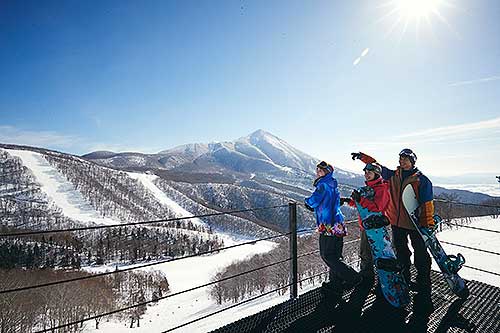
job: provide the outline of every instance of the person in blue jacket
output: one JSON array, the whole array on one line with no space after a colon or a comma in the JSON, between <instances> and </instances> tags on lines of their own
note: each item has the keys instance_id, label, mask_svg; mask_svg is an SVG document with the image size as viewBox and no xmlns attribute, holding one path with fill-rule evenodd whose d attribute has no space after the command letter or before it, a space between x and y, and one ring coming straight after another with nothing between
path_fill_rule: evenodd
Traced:
<instances>
[{"instance_id":1,"label":"person in blue jacket","mask_svg":"<svg viewBox=\"0 0 500 333\"><path fill-rule=\"evenodd\" d=\"M347 235L347 231L344 222L344 217L340 210L340 195L337 184L337 180L333 176L334 167L323 161L316 166L316 173L317 177L314 182L315 190L311 196L305 199L305 205L309 210L314 211L319 235L319 246L321 258L329 268L329 282L323 285L323 290L329 295L340 299L343 289L349 289L361 283L362 278L354 269L347 265L342 260L343 242L343 237Z\"/></svg>"}]
</instances>

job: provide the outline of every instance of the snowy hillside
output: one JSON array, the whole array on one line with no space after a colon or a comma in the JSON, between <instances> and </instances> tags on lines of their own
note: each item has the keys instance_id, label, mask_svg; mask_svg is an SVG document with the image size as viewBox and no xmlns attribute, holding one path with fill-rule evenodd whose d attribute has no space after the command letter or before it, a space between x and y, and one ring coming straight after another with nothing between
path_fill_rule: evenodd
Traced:
<instances>
[{"instance_id":1,"label":"snowy hillside","mask_svg":"<svg viewBox=\"0 0 500 333\"><path fill-rule=\"evenodd\" d=\"M92 222L100 224L114 224L121 223L116 219L101 216L93 207L91 207L79 191L74 188L73 184L66 179L54 166L50 165L46 159L39 153L25 150L6 150L11 155L20 158L22 162L34 175L38 183L40 183L43 191L62 211L64 215L75 220L85 222Z\"/></svg>"},{"instance_id":2,"label":"snowy hillside","mask_svg":"<svg viewBox=\"0 0 500 333\"><path fill-rule=\"evenodd\" d=\"M227 204L214 205L211 197L204 201L199 199L191 189L185 189L187 195L180 192L157 176L151 174L124 172L104 167L74 156L27 147L21 149L3 149L14 158L19 158L23 166L32 173L41 190L52 204L59 209L65 217L84 223L109 224L118 224L126 222L135 222L216 213L221 209L226 210L237 209ZM255 223L255 218L247 214L250 220L246 220L244 216L222 216L218 218L207 218L203 221L196 219L185 220L180 224L190 223L228 231L248 237L268 235L270 231ZM274 205L288 201L275 195L262 199L258 206ZM231 195L231 191L221 191L218 195L220 199ZM239 208L251 208L246 204ZM160 182L163 188L157 187ZM0 184L5 187L10 185Z\"/></svg>"},{"instance_id":3,"label":"snowy hillside","mask_svg":"<svg viewBox=\"0 0 500 333\"><path fill-rule=\"evenodd\" d=\"M111 333L126 332L160 332L217 310L224 307L214 304L208 295L208 288L205 287L160 301L158 305L150 306L142 319L141 326L130 329L128 321L120 322L114 321L102 323L99 330L92 329L92 322L87 323L85 332L107 332ZM169 282L172 293L181 291L210 282L215 272L236 260L240 260L259 253L269 252L274 246L273 242L260 242L253 245L247 245L232 249L226 250L214 255L191 258L155 266L155 270L159 270L165 274ZM201 321L194 326L189 326L176 331L180 332L204 332L216 328L221 323L248 315L256 310L251 307L245 310L235 309L207 321ZM225 237L226 245L236 244L231 239Z\"/></svg>"}]
</instances>

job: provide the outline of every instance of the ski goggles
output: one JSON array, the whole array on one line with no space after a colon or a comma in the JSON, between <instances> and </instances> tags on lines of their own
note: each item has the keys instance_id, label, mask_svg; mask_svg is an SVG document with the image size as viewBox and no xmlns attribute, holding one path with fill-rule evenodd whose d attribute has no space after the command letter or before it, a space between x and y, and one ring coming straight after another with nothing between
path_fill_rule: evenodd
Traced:
<instances>
[{"instance_id":1,"label":"ski goggles","mask_svg":"<svg viewBox=\"0 0 500 333\"><path fill-rule=\"evenodd\" d=\"M415 153L410 149L406 148L407 149L403 149L399 154L400 157L408 157L414 164L417 159L417 157Z\"/></svg>"},{"instance_id":2,"label":"ski goggles","mask_svg":"<svg viewBox=\"0 0 500 333\"><path fill-rule=\"evenodd\" d=\"M382 171L380 166L371 163L367 163L369 164L366 164L363 170L364 171L371 171L378 174L381 174Z\"/></svg>"},{"instance_id":3,"label":"ski goggles","mask_svg":"<svg viewBox=\"0 0 500 333\"><path fill-rule=\"evenodd\" d=\"M328 171L328 172L332 172L333 170L333 166L332 166L326 162L324 161L322 161L316 165L317 168Z\"/></svg>"}]
</instances>

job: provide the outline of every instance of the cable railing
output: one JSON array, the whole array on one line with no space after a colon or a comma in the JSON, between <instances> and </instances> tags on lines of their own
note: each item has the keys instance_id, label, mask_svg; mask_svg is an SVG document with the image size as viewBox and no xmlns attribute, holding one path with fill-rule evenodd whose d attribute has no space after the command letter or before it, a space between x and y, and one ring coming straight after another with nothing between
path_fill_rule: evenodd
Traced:
<instances>
[{"instance_id":1,"label":"cable railing","mask_svg":"<svg viewBox=\"0 0 500 333\"><path fill-rule=\"evenodd\" d=\"M161 333L165 333L173 331L182 327L184 327L200 320L205 319L209 317L230 309L252 301L276 292L283 289L291 286L291 284L286 285L256 296L238 303L237 303L225 308L195 319L188 322L169 329ZM305 277L298 281L298 283L302 283L320 276L327 274L330 270L326 270L311 276ZM346 263L351 266L353 263L360 261L360 259Z\"/></svg>"},{"instance_id":2,"label":"cable railing","mask_svg":"<svg viewBox=\"0 0 500 333\"><path fill-rule=\"evenodd\" d=\"M438 197L434 197L433 200L436 201L444 203L462 205L474 206L488 208L495 208L500 209L500 205L495 205L476 203L470 203L451 200L446 200ZM350 185L346 184L342 184L342 185L352 189L357 189L357 187L355 186Z\"/></svg>"},{"instance_id":3,"label":"cable railing","mask_svg":"<svg viewBox=\"0 0 500 333\"><path fill-rule=\"evenodd\" d=\"M463 202L446 200L438 198L434 198L433 200L439 202L450 204L462 205L475 207L492 208L500 209L500 206L487 204L473 203L467 203Z\"/></svg>"},{"instance_id":4,"label":"cable railing","mask_svg":"<svg viewBox=\"0 0 500 333\"><path fill-rule=\"evenodd\" d=\"M163 264L185 259L196 257L209 254L216 253L221 251L239 247L246 245L252 245L260 241L270 240L286 236L291 233L286 234L267 237L242 243L240 243L225 247L193 254L181 257L178 257L146 264L140 265L135 266L123 269L93 274L93 275L86 276L63 280L29 286L10 289L8 290L0 290L0 294L4 294L8 293L28 290L57 285L72 282L85 280L115 274L131 271Z\"/></svg>"},{"instance_id":5,"label":"cable railing","mask_svg":"<svg viewBox=\"0 0 500 333\"><path fill-rule=\"evenodd\" d=\"M441 243L450 245L463 248L477 251L481 252L495 255L500 256L500 253L486 250L477 248L454 243L445 241L440 241Z\"/></svg>"},{"instance_id":6,"label":"cable railing","mask_svg":"<svg viewBox=\"0 0 500 333\"><path fill-rule=\"evenodd\" d=\"M500 233L500 231L476 227L466 225L456 224L457 223L443 222L447 225L456 226L456 227L460 227L477 230L489 232L496 233Z\"/></svg>"},{"instance_id":7,"label":"cable railing","mask_svg":"<svg viewBox=\"0 0 500 333\"><path fill-rule=\"evenodd\" d=\"M286 207L289 205L273 205L275 206L262 207L245 209L222 212L212 213L190 216L154 220L135 222L101 225L81 227L61 229L44 230L24 232L6 233L0 234L0 237L14 237L46 234L63 233L79 231L91 230L106 229L120 227L152 224L170 222L186 220L198 218L202 218L226 215L231 215L240 213L273 209Z\"/></svg>"},{"instance_id":8,"label":"cable railing","mask_svg":"<svg viewBox=\"0 0 500 333\"><path fill-rule=\"evenodd\" d=\"M225 281L270 267L292 261L290 277L291 283L276 289L251 298L239 303L183 324L167 331L171 331L216 314L239 305L280 290L286 288L290 287L291 291L291 298L297 297L293 290L297 285L307 279L311 279L311 276L299 281L297 278L297 259L303 257L317 253L319 251L314 251L298 256L295 252L295 258L291 257L230 276L195 287L161 297L157 297L153 300L142 302L108 312L80 319L53 327L38 332L46 332L68 327L88 321L115 314L175 296L184 293ZM29 286L27 286L0 291L0 294L4 294L31 290L44 287L59 285L65 283L84 280L153 266L175 261L218 252L237 247L256 243L262 241L275 239L281 237L290 236L290 248L298 246L296 237L292 243L293 235L312 231L316 228L305 228L298 231L296 227L296 203L289 203L289 210L290 213L289 220L291 232L250 241L208 251L198 253L190 255L127 268L80 277ZM284 207L284 204L279 206L267 207L258 209L268 209ZM76 229L80 230L88 228L72 228L63 230L66 232ZM359 239L355 239L344 243L349 244L359 241ZM51 232L63 232L62 229L48 231ZM235 212L250 211L251 210L240 210ZM345 223L352 223L357 222L354 220ZM224 213L234 213L234 211ZM195 218L199 216L188 217ZM8 234L10 237L14 234ZM295 264L292 263L295 259Z\"/></svg>"},{"instance_id":9,"label":"cable railing","mask_svg":"<svg viewBox=\"0 0 500 333\"><path fill-rule=\"evenodd\" d=\"M217 314L223 312L241 305L255 300L268 295L274 293L291 286L291 284L287 284L289 285L282 286L275 289L245 300L241 302L232 305L211 313L195 319L164 331L161 333L167 333L186 326L196 322L207 318Z\"/></svg>"},{"instance_id":10,"label":"cable railing","mask_svg":"<svg viewBox=\"0 0 500 333\"><path fill-rule=\"evenodd\" d=\"M182 294L206 287L222 282L270 267L287 262L291 260L291 258L288 258L275 262L246 271L239 273L214 281L190 288L171 294L170 294L147 301L138 303L125 307L104 313L97 315L81 319L68 323L40 331L36 332L48 332L52 330L68 327L88 321L111 315L121 312L153 303L176 296ZM283 287L278 288L278 290L282 289L291 285L290 284Z\"/></svg>"}]
</instances>

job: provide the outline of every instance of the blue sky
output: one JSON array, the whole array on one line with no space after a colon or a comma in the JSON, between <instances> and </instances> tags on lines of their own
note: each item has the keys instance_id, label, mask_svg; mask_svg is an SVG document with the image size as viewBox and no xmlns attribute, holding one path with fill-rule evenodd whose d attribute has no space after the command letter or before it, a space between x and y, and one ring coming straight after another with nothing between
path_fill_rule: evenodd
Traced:
<instances>
[{"instance_id":1,"label":"blue sky","mask_svg":"<svg viewBox=\"0 0 500 333\"><path fill-rule=\"evenodd\" d=\"M185 143L234 140L258 129L267 130L307 153L347 169L356 170L361 166L349 160L350 151L366 151L388 166L396 165L398 152L405 146L416 150L421 169L432 175L453 175L465 173L500 172L500 2L495 0L435 0L435 9L417 24L416 9L408 15L394 0L343 1L171 1L54 1L0 2L0 142L34 145L80 154L95 150L155 152Z\"/></svg>"}]
</instances>

